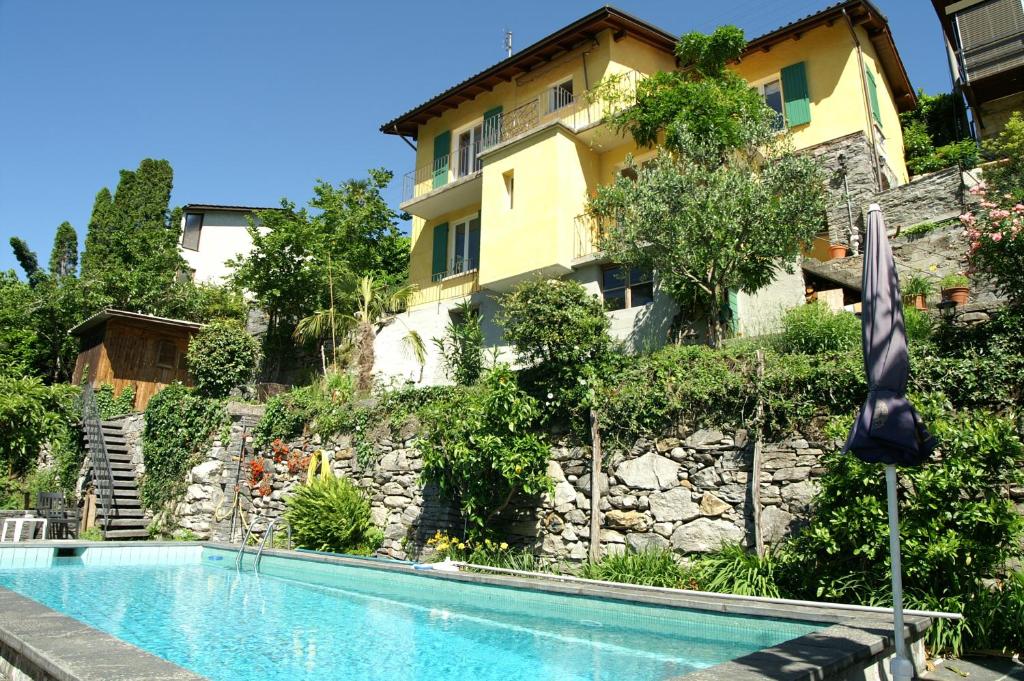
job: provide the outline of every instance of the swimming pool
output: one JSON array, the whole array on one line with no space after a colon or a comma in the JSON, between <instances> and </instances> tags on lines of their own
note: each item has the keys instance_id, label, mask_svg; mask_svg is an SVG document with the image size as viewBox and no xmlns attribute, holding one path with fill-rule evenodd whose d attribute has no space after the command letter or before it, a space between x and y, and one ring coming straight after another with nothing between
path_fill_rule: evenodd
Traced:
<instances>
[{"instance_id":1,"label":"swimming pool","mask_svg":"<svg viewBox=\"0 0 1024 681\"><path fill-rule=\"evenodd\" d=\"M683 676L820 630L828 624L735 615L438 578L415 572L275 555L263 556L259 576L251 571L251 558L236 573L233 552L211 547L168 547L162 555L142 546L119 550L96 547L26 555L17 566L0 551L0 585L214 681L327 679L418 680L455 679L509 681L518 679L659 681Z\"/></svg>"}]
</instances>

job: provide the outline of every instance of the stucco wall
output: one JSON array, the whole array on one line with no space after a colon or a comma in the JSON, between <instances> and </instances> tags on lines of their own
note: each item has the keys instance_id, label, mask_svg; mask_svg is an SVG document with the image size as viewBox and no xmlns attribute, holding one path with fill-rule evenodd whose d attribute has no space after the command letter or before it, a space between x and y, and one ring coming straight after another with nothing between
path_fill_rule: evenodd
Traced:
<instances>
[{"instance_id":1,"label":"stucco wall","mask_svg":"<svg viewBox=\"0 0 1024 681\"><path fill-rule=\"evenodd\" d=\"M191 268L195 270L194 281L198 283L207 283L222 284L232 271L225 262L241 255L248 255L252 248L252 240L247 230L248 220L248 213L233 211L198 211L204 215L198 250L179 248L181 254ZM181 226L184 231L184 215Z\"/></svg>"}]
</instances>

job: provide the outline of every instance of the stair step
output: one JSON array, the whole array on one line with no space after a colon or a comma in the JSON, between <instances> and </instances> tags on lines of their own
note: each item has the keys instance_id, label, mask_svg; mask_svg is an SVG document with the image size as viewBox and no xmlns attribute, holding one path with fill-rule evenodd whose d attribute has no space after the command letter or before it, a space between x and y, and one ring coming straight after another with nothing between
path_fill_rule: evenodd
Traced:
<instances>
[{"instance_id":1,"label":"stair step","mask_svg":"<svg viewBox=\"0 0 1024 681\"><path fill-rule=\"evenodd\" d=\"M128 511L133 513L142 509L140 500L136 497L135 498L114 496L113 499L113 503L115 514L119 511ZM98 498L98 512L102 512L102 500Z\"/></svg>"},{"instance_id":2,"label":"stair step","mask_svg":"<svg viewBox=\"0 0 1024 681\"><path fill-rule=\"evenodd\" d=\"M126 444L119 444L105 443L105 448L108 453L126 453L130 451ZM91 450L99 448L89 446L87 445L87 449Z\"/></svg>"},{"instance_id":3,"label":"stair step","mask_svg":"<svg viewBox=\"0 0 1024 681\"><path fill-rule=\"evenodd\" d=\"M137 483L133 480L125 480L115 479L113 483L112 490L114 496L133 496L137 495ZM99 493L109 488L105 480L96 480L96 487Z\"/></svg>"},{"instance_id":4,"label":"stair step","mask_svg":"<svg viewBox=\"0 0 1024 681\"><path fill-rule=\"evenodd\" d=\"M147 538L150 536L148 531L144 529L117 529L104 532L104 539Z\"/></svg>"},{"instance_id":5,"label":"stair step","mask_svg":"<svg viewBox=\"0 0 1024 681\"><path fill-rule=\"evenodd\" d=\"M109 520L107 524L109 528L124 529L136 529L145 528L148 522L140 518L120 518L114 517Z\"/></svg>"},{"instance_id":6,"label":"stair step","mask_svg":"<svg viewBox=\"0 0 1024 681\"><path fill-rule=\"evenodd\" d=\"M124 508L116 505L109 517L112 519L140 519L144 517L144 511L140 508ZM98 508L96 514L98 518L106 516L102 508Z\"/></svg>"}]
</instances>

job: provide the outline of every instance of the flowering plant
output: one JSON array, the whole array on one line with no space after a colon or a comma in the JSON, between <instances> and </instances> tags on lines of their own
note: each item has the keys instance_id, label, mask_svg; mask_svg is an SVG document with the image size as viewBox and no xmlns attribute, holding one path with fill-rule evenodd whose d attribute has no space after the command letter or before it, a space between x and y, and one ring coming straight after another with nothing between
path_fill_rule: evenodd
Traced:
<instances>
[{"instance_id":1,"label":"flowering plant","mask_svg":"<svg viewBox=\"0 0 1024 681\"><path fill-rule=\"evenodd\" d=\"M453 560L472 563L477 562L487 563L492 562L495 554L508 552L511 546L506 542L495 542L488 538L477 541L457 538L439 530L426 543L433 548L440 559L449 558Z\"/></svg>"},{"instance_id":2,"label":"flowering plant","mask_svg":"<svg viewBox=\"0 0 1024 681\"><path fill-rule=\"evenodd\" d=\"M968 258L972 270L991 279L999 291L1015 302L1024 301L1024 234L1020 233L1024 225L1024 204L1014 202L1011 194L1003 194L997 197L991 197L984 183L970 189L971 193L982 198L977 208L960 216L964 229L963 235L969 242Z\"/></svg>"}]
</instances>

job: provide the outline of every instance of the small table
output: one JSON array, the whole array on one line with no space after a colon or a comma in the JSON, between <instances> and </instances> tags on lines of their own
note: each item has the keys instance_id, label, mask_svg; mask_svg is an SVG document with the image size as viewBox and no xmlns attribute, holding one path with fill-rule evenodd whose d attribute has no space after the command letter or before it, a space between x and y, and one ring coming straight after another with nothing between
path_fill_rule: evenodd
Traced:
<instances>
[{"instance_id":1,"label":"small table","mask_svg":"<svg viewBox=\"0 0 1024 681\"><path fill-rule=\"evenodd\" d=\"M12 539L13 543L19 543L21 540L22 531L25 524L42 524L41 537L45 539L46 535L47 519L24 515L26 516L11 518L6 518L3 523L2 534L0 534L0 542L7 542L8 528L13 526L13 535Z\"/></svg>"}]
</instances>

